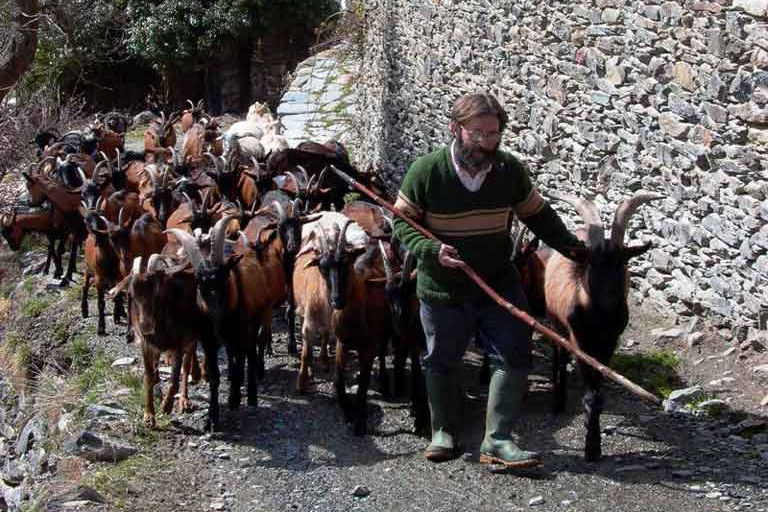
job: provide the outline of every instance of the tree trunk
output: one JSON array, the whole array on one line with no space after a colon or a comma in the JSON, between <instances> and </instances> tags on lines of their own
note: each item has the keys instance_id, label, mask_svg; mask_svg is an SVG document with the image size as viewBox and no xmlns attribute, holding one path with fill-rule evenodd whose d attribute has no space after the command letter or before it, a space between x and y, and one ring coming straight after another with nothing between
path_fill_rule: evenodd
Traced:
<instances>
[{"instance_id":1,"label":"tree trunk","mask_svg":"<svg viewBox=\"0 0 768 512\"><path fill-rule=\"evenodd\" d=\"M37 34L40 8L38 0L11 0L11 7L12 17L8 34L11 42L6 55L0 56L0 103L4 99L8 92L34 61L37 45Z\"/></svg>"}]
</instances>

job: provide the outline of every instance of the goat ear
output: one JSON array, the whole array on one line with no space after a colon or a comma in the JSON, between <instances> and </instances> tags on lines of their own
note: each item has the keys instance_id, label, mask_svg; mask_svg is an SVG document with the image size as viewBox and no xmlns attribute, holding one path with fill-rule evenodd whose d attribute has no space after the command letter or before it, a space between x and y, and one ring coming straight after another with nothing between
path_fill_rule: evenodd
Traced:
<instances>
[{"instance_id":1,"label":"goat ear","mask_svg":"<svg viewBox=\"0 0 768 512\"><path fill-rule=\"evenodd\" d=\"M630 246L623 248L623 257L625 262L632 258L643 254L653 247L652 242L647 242L643 244L636 246Z\"/></svg>"}]
</instances>

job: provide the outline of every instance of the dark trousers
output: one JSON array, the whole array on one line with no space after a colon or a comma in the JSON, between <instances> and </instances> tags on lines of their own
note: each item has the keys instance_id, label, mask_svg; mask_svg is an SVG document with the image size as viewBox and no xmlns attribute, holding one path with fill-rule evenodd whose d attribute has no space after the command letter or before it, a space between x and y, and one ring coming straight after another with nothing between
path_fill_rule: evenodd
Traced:
<instances>
[{"instance_id":1,"label":"dark trousers","mask_svg":"<svg viewBox=\"0 0 768 512\"><path fill-rule=\"evenodd\" d=\"M425 300L420 300L420 316L426 337L427 353L423 360L425 368L435 373L449 373L461 368L462 360L472 334L476 333L478 341L487 352L494 364L504 365L510 369L529 370L531 365L530 355L532 331L530 327L504 309L485 294L475 301L458 304L446 304ZM517 282L504 290L499 290L500 295L520 309L528 311L527 300L519 283Z\"/></svg>"}]
</instances>

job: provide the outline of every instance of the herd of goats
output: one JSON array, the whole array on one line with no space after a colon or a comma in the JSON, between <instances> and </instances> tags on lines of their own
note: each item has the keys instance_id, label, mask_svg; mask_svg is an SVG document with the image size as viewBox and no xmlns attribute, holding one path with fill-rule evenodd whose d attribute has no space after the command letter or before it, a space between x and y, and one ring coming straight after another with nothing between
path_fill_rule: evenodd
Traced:
<instances>
[{"instance_id":1,"label":"herd of goats","mask_svg":"<svg viewBox=\"0 0 768 512\"><path fill-rule=\"evenodd\" d=\"M144 133L144 151L126 151L123 143L132 119L117 113L106 114L84 130L62 134L46 129L36 136L39 160L22 172L29 195L0 217L1 232L14 251L28 232L44 233L48 238L48 255L43 271L47 273L53 260L55 277L62 277L65 242L71 242L69 263L61 285L71 282L79 247L84 243L85 263L81 308L87 318L89 287L96 284L99 334L105 334L105 298L114 301L114 324L128 318L127 341L139 338L144 364L144 423L155 426L154 388L161 354L171 361L171 379L160 406L165 413L189 410L188 384L204 377L210 388L208 427L220 427L218 349L223 346L228 357L229 409L238 409L241 401L241 387L246 384L248 405L257 405L257 383L264 375L264 357L271 354L273 310L287 303L288 351L296 356L295 315L301 317L301 363L295 390L305 393L312 371L313 345L320 345L319 361L329 368L329 341L335 340L335 388L340 406L357 435L367 434L366 399L374 363L379 356L379 380L384 396L389 394L385 357L391 351L394 357L394 394L410 393L416 433L429 435L429 413L419 359L424 344L415 293L416 261L393 235L391 214L375 204L361 200L346 202L347 184L332 171L337 168L386 199L392 195L379 174L354 168L340 142L305 142L291 149L280 134L280 123L262 103L252 105L246 118L223 131L199 104L189 103L189 108L153 118ZM627 323L627 260L650 246L624 247L626 224L638 206L658 196L640 193L619 205L610 237L606 239L598 210L591 201L565 197L580 213L588 229L589 261L577 263L516 238L514 260L526 287L533 314L549 317L569 340L602 362L608 362ZM589 461L600 457L601 374L585 365L579 365L587 388L584 400L587 431L585 454ZM565 351L554 359L556 410L565 408ZM355 399L346 393L345 368L350 349L356 352L359 366L358 386ZM406 384L405 360L411 361L410 382ZM203 347L204 363L197 362L197 344ZM177 127L183 135L177 151Z\"/></svg>"}]
</instances>

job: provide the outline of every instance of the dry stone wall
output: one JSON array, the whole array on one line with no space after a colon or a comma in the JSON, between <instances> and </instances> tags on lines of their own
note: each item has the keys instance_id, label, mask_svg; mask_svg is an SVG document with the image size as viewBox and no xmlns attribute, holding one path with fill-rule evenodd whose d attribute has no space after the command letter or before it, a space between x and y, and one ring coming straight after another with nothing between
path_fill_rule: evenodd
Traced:
<instances>
[{"instance_id":1,"label":"dry stone wall","mask_svg":"<svg viewBox=\"0 0 768 512\"><path fill-rule=\"evenodd\" d=\"M449 106L461 93L482 89L495 93L513 118L501 145L524 158L540 188L594 198L607 223L621 198L641 189L663 193L667 199L645 207L633 218L628 237L653 240L655 248L632 266L634 291L671 314L707 316L746 335L747 328L765 328L768 305L768 61L768 0L669 1L595 0L591 2L526 0L365 0L366 43L358 91L363 142L357 156L363 165L374 164L398 183L415 157L446 143ZM556 207L576 220L568 208Z\"/></svg>"}]
</instances>

